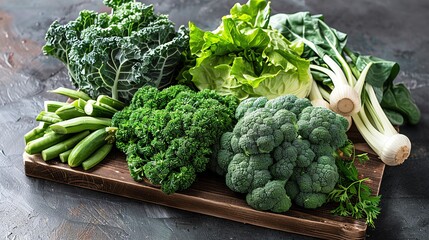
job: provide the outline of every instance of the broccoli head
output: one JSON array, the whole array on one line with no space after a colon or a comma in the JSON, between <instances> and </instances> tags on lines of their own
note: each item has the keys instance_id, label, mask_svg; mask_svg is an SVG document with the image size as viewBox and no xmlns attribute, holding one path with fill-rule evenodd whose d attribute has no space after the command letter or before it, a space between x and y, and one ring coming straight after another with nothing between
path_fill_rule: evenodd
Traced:
<instances>
[{"instance_id":1,"label":"broccoli head","mask_svg":"<svg viewBox=\"0 0 429 240\"><path fill-rule=\"evenodd\" d=\"M270 168L271 172L275 178L275 179L288 180L293 173L296 166L301 167L306 167L310 165L313 161L315 157L315 154L312 150L309 141L297 138L291 142L284 141L280 146L276 147L272 153L275 162Z\"/></svg>"},{"instance_id":2,"label":"broccoli head","mask_svg":"<svg viewBox=\"0 0 429 240\"><path fill-rule=\"evenodd\" d=\"M286 190L294 201L299 205L306 208L315 208L319 207L325 203L328 195L334 188L338 180L339 176L337 168L335 163L335 159L331 156L320 156L316 161L311 163L308 167L295 169L294 173L289 182L286 186Z\"/></svg>"},{"instance_id":3,"label":"broccoli head","mask_svg":"<svg viewBox=\"0 0 429 240\"><path fill-rule=\"evenodd\" d=\"M225 176L226 184L231 190L242 193L247 193L246 201L252 208L277 212L286 211L290 207L292 199L297 205L307 208L318 208L327 201L327 194L332 191L338 181L339 175L333 156L336 150L347 142L346 130L348 125L346 119L327 109L323 108L313 107L308 99L301 99L291 95L286 95L268 101L264 98L250 98L241 102L237 108L236 115L238 121L232 132L225 133L220 140L216 158L218 167Z\"/></svg>"},{"instance_id":4,"label":"broccoli head","mask_svg":"<svg viewBox=\"0 0 429 240\"><path fill-rule=\"evenodd\" d=\"M161 189L168 194L189 188L196 178L198 172L204 172L213 153L213 147L219 140L224 132L231 131L235 122L234 115L238 100L230 96L222 96L210 90L204 90L196 93L186 86L174 85L161 91L154 87L143 87L136 92L129 106L115 114L112 120L114 126L118 127L116 146L126 154L131 175L136 181L140 181L145 177L154 184L161 185Z\"/></svg>"}]
</instances>

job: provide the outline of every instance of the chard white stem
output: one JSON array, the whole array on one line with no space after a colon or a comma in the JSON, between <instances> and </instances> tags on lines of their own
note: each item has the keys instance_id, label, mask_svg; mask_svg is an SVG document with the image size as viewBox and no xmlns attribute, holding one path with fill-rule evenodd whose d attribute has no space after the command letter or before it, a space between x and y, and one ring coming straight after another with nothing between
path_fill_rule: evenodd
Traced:
<instances>
[{"instance_id":1,"label":"chard white stem","mask_svg":"<svg viewBox=\"0 0 429 240\"><path fill-rule=\"evenodd\" d=\"M375 116L371 116L379 119L383 127L383 133L392 135L397 133L396 129L393 126L389 120L381 107L375 94L374 90L372 86L366 83L365 88L365 89L369 98L369 102L375 110L374 113Z\"/></svg>"},{"instance_id":2,"label":"chard white stem","mask_svg":"<svg viewBox=\"0 0 429 240\"><path fill-rule=\"evenodd\" d=\"M365 83L366 77L370 68L372 65L372 63L368 63L370 64L367 64L365 68L364 68L357 81L355 80L354 76L352 77L353 85L356 92L360 95L361 95L363 88L363 87Z\"/></svg>"},{"instance_id":3,"label":"chard white stem","mask_svg":"<svg viewBox=\"0 0 429 240\"><path fill-rule=\"evenodd\" d=\"M325 100L329 102L330 100L330 93L323 88L324 87L318 86L319 91L322 96Z\"/></svg>"},{"instance_id":4,"label":"chard white stem","mask_svg":"<svg viewBox=\"0 0 429 240\"><path fill-rule=\"evenodd\" d=\"M341 84L347 84L348 82L346 76L345 76L343 71L339 65L329 56L328 55L324 55L323 57L323 61L328 65L339 79L342 82L337 82L337 84L343 83ZM335 81L334 84L335 85L336 85Z\"/></svg>"},{"instance_id":5,"label":"chard white stem","mask_svg":"<svg viewBox=\"0 0 429 240\"><path fill-rule=\"evenodd\" d=\"M309 98L313 106L319 106L324 107L328 109L330 109L330 106L328 102L323 98L315 81L312 82L311 90L309 96Z\"/></svg>"}]
</instances>

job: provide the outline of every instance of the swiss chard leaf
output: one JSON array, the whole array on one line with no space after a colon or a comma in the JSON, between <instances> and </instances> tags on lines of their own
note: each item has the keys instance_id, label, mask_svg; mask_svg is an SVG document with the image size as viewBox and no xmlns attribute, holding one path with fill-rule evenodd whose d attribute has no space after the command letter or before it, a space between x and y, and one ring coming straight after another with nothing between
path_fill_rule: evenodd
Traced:
<instances>
[{"instance_id":1,"label":"swiss chard leaf","mask_svg":"<svg viewBox=\"0 0 429 240\"><path fill-rule=\"evenodd\" d=\"M371 56L362 56L346 48L346 52L351 58L353 62L353 66L360 72L370 63L372 63L371 68L370 68L366 77L366 82L372 85L376 93L378 99L384 111L392 124L399 125L403 125L405 118L409 124L416 124L420 121L421 113L418 107L413 100L409 91L403 83L396 84L393 82L397 76L400 70L399 65L395 62Z\"/></svg>"},{"instance_id":2,"label":"swiss chard leaf","mask_svg":"<svg viewBox=\"0 0 429 240\"><path fill-rule=\"evenodd\" d=\"M420 121L421 113L419 109L413 100L409 91L404 84L400 83L392 86L384 90L383 98L381 102L381 106L386 110L397 113L396 115L388 114L390 120L398 119L396 123L401 126L401 122L397 115L400 113L405 117L410 124L416 124Z\"/></svg>"},{"instance_id":3,"label":"swiss chard leaf","mask_svg":"<svg viewBox=\"0 0 429 240\"><path fill-rule=\"evenodd\" d=\"M374 87L382 88L391 85L398 74L400 69L398 64L395 62L385 60L372 56L358 56L355 65L361 73L365 67L370 63L372 63L371 67L368 71L367 77L366 78L366 82L370 84Z\"/></svg>"},{"instance_id":4,"label":"swiss chard leaf","mask_svg":"<svg viewBox=\"0 0 429 240\"><path fill-rule=\"evenodd\" d=\"M271 17L270 24L274 29L276 29L288 39L292 40L299 39L306 41L305 51L302 56L309 59L317 56L321 58L326 54L332 56L334 60L338 54L342 53L343 49L346 45L347 39L347 35L334 29L329 27L323 20L323 15L312 15L308 12L299 12L292 14L277 14Z\"/></svg>"}]
</instances>

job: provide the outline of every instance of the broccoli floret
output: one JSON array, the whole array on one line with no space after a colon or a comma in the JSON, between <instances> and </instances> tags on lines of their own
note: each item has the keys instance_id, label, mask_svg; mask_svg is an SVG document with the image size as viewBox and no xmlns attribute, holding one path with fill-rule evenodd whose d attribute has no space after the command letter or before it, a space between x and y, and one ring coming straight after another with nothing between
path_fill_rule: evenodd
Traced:
<instances>
[{"instance_id":1,"label":"broccoli floret","mask_svg":"<svg viewBox=\"0 0 429 240\"><path fill-rule=\"evenodd\" d=\"M213 152L212 148L224 132L231 131L235 121L234 116L238 100L231 96L225 97L219 95L213 91L207 90L195 92L185 86L175 85L160 91L153 87L144 87L138 90L132 100L130 106L119 112L113 118L114 125L118 127L118 135L116 143L119 149L128 154L127 160L131 175L137 181L141 181L145 177L155 184L161 185L161 189L168 194L188 188L194 182L197 173L205 171Z\"/></svg>"},{"instance_id":2,"label":"broccoli floret","mask_svg":"<svg viewBox=\"0 0 429 240\"><path fill-rule=\"evenodd\" d=\"M295 170L294 175L292 181L296 181L296 183L299 189L299 193L293 198L297 204L306 208L316 208L321 206L326 202L327 194L331 192L334 188L338 180L339 176L337 168L335 164L335 159L331 156L320 156L317 161L313 162L306 168L299 168ZM293 188L289 191L294 192ZM290 188L294 186L287 186ZM317 201L322 200L324 201Z\"/></svg>"},{"instance_id":3,"label":"broccoli floret","mask_svg":"<svg viewBox=\"0 0 429 240\"><path fill-rule=\"evenodd\" d=\"M275 148L272 154L275 162L270 168L272 174L275 179L288 180L292 174L295 167L298 154L298 150L289 142L284 141L280 146Z\"/></svg>"},{"instance_id":4,"label":"broccoli floret","mask_svg":"<svg viewBox=\"0 0 429 240\"><path fill-rule=\"evenodd\" d=\"M299 138L298 138L294 140L292 144L296 148L298 153L296 162L298 167L306 167L310 165L313 161L315 159L316 155L312 149L311 148L311 143L307 140Z\"/></svg>"},{"instance_id":5,"label":"broccoli floret","mask_svg":"<svg viewBox=\"0 0 429 240\"><path fill-rule=\"evenodd\" d=\"M261 108L244 116L244 117L239 120L233 131L234 135L238 138L238 144L244 153L249 154L269 153L276 147L286 140L290 140L296 138L297 134L296 116L292 113L286 110L281 110L275 113L272 112L265 108Z\"/></svg>"},{"instance_id":6,"label":"broccoli floret","mask_svg":"<svg viewBox=\"0 0 429 240\"><path fill-rule=\"evenodd\" d=\"M252 112L260 108L263 108L267 102L269 100L265 97L251 97L253 98L248 98L242 101L237 108L235 114L235 116L237 120L241 118L248 113Z\"/></svg>"},{"instance_id":7,"label":"broccoli floret","mask_svg":"<svg viewBox=\"0 0 429 240\"><path fill-rule=\"evenodd\" d=\"M233 137L233 133L231 132L226 132L221 136L220 141L220 148L216 157L216 161L219 168L219 170L217 170L218 174L223 175L225 175L227 171L229 165L233 158L234 154L231 144L231 138Z\"/></svg>"},{"instance_id":8,"label":"broccoli floret","mask_svg":"<svg viewBox=\"0 0 429 240\"><path fill-rule=\"evenodd\" d=\"M319 207L326 203L327 199L327 194L319 193L311 193L301 192L299 193L298 193L294 200L294 201L296 204L305 208L314 209Z\"/></svg>"},{"instance_id":9,"label":"broccoli floret","mask_svg":"<svg viewBox=\"0 0 429 240\"><path fill-rule=\"evenodd\" d=\"M289 94L287 95L281 96L270 100L266 103L265 107L274 111L277 111L282 109L291 111L293 113L297 116L307 107L312 106L311 101L306 98L298 98L294 95Z\"/></svg>"},{"instance_id":10,"label":"broccoli floret","mask_svg":"<svg viewBox=\"0 0 429 240\"><path fill-rule=\"evenodd\" d=\"M213 153L208 166L210 170L218 174L219 175L223 176L226 174L228 167L229 163L233 160L234 152L231 145L231 140L233 136L233 132L227 132L222 135L220 139L213 147Z\"/></svg>"},{"instance_id":11,"label":"broccoli floret","mask_svg":"<svg viewBox=\"0 0 429 240\"><path fill-rule=\"evenodd\" d=\"M246 195L246 201L249 205L255 209L264 211L269 210L273 212L283 212L288 211L292 204L290 197L286 194L285 185L285 181L274 180L276 181L269 181L265 186L257 188L252 191Z\"/></svg>"},{"instance_id":12,"label":"broccoli floret","mask_svg":"<svg viewBox=\"0 0 429 240\"><path fill-rule=\"evenodd\" d=\"M332 156L335 150L334 146L333 148L329 143L324 143L322 144L312 144L311 147L312 151L317 155L315 156Z\"/></svg>"},{"instance_id":13,"label":"broccoli floret","mask_svg":"<svg viewBox=\"0 0 429 240\"><path fill-rule=\"evenodd\" d=\"M309 140L313 144L322 144L327 143L335 149L336 149L344 145L347 140L346 132L348 124L347 120L343 117L325 108L321 107L308 107L303 110L299 116L298 124L299 128L299 132L300 136L304 138Z\"/></svg>"},{"instance_id":14,"label":"broccoli floret","mask_svg":"<svg viewBox=\"0 0 429 240\"><path fill-rule=\"evenodd\" d=\"M228 167L228 171L226 175L226 184L231 190L242 193L247 193L253 189L264 186L271 178L271 174L268 169L270 165L272 165L273 161L270 154L264 154L250 155L251 156L241 153L234 155L234 156Z\"/></svg>"},{"instance_id":15,"label":"broccoli floret","mask_svg":"<svg viewBox=\"0 0 429 240\"><path fill-rule=\"evenodd\" d=\"M271 172L275 178L275 179L288 180L292 174L296 166L301 167L306 167L310 165L314 159L316 155L311 149L311 145L309 141L297 138L292 142L283 142L281 145L274 149L272 153L275 162L270 168Z\"/></svg>"}]
</instances>

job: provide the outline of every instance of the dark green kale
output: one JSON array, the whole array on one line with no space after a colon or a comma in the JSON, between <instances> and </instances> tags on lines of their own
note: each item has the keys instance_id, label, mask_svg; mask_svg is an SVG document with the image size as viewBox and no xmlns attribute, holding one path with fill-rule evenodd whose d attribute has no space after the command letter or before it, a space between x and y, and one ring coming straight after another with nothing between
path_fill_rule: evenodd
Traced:
<instances>
[{"instance_id":1,"label":"dark green kale","mask_svg":"<svg viewBox=\"0 0 429 240\"><path fill-rule=\"evenodd\" d=\"M116 146L127 155L127 160L131 175L137 182L146 178L154 184L161 185L161 189L168 194L189 188L195 180L198 173L205 171L213 151L213 146L220 138L223 133L231 130L235 123L234 113L239 101L235 97L219 95L211 90L204 90L200 92L195 92L185 86L175 85L160 91L154 87L147 86L140 89L136 92L129 106L114 115L112 121L114 126L118 126Z\"/></svg>"},{"instance_id":2,"label":"dark green kale","mask_svg":"<svg viewBox=\"0 0 429 240\"><path fill-rule=\"evenodd\" d=\"M56 21L52 23L46 34L46 43L43 47L44 54L55 57L66 65L72 84L92 97L104 94L128 103L136 90L146 85L162 88L172 84L182 64L182 53L188 46L189 37L186 29L182 25L176 32L174 23L170 21L166 15L156 14L152 6L129 0L107 0L103 2L113 9L111 13L99 13L87 10L82 10L77 19L63 25Z\"/></svg>"}]
</instances>

